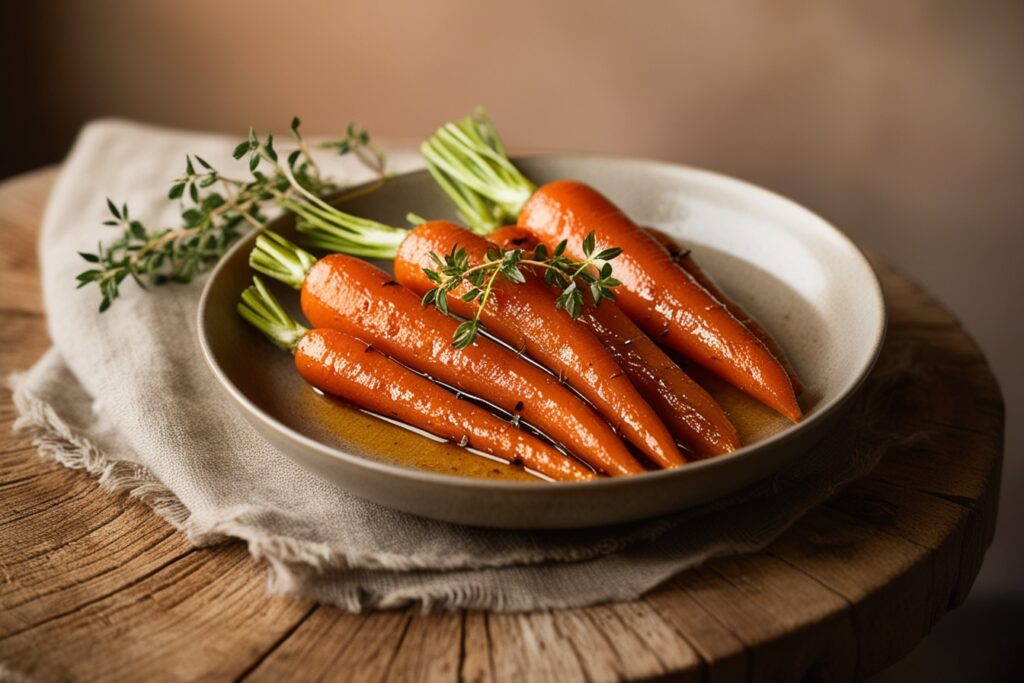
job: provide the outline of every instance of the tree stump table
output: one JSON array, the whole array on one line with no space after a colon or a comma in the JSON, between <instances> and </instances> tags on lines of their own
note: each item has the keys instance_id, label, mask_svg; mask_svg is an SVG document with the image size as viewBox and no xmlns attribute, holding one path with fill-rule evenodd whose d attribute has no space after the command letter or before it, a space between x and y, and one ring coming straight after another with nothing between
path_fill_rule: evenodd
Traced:
<instances>
[{"instance_id":1,"label":"tree stump table","mask_svg":"<svg viewBox=\"0 0 1024 683\"><path fill-rule=\"evenodd\" d=\"M11 433L15 412L8 392L0 394L0 674L30 680L412 680L417 681L630 680L660 678L715 681L853 679L879 671L907 653L948 610L965 600L994 532L1001 465L1004 412L999 389L981 352L951 315L906 277L875 257L889 306L889 335L882 357L913 346L921 368L908 401L883 418L897 428L932 433L922 445L892 448L869 476L842 489L760 553L714 560L681 575L637 601L578 609L517 614L474 612L423 614L414 609L355 615L297 598L267 596L262 572L239 542L197 549L138 501L103 489L90 477L38 457L27 437ZM41 211L57 171L49 169L5 181L0 188L0 375L29 367L49 345L40 291L36 247Z\"/></svg>"}]
</instances>

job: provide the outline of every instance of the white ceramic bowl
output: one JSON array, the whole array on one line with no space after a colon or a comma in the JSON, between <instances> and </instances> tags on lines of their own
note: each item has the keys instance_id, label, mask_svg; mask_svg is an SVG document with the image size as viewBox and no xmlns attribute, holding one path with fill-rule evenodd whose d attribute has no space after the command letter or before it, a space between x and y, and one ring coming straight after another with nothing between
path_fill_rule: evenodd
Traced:
<instances>
[{"instance_id":1,"label":"white ceramic bowl","mask_svg":"<svg viewBox=\"0 0 1024 683\"><path fill-rule=\"evenodd\" d=\"M605 193L639 223L656 226L679 237L698 254L701 263L729 293L768 328L786 350L806 387L800 401L807 415L801 423L729 455L667 471L581 483L513 482L455 476L384 462L365 450L366 441L305 408L311 390L297 375L289 357L271 345L234 312L239 293L252 281L247 259L255 235L246 237L227 255L208 280L199 309L199 337L207 362L242 415L276 447L300 464L353 493L386 506L437 519L473 525L512 528L567 528L618 523L669 513L733 492L770 474L800 455L826 433L870 370L880 350L885 328L885 309L880 287L870 265L852 242L823 219L791 201L753 185L707 171L653 161L585 156L520 158L517 162L528 177L539 183L563 177L586 181ZM433 218L454 218L452 208L424 171L394 177L379 191L346 204L346 211L402 226L407 211ZM359 429L405 430L367 416ZM271 227L288 237L295 238L290 218L284 216ZM295 293L277 287L277 295L298 313Z\"/></svg>"}]
</instances>

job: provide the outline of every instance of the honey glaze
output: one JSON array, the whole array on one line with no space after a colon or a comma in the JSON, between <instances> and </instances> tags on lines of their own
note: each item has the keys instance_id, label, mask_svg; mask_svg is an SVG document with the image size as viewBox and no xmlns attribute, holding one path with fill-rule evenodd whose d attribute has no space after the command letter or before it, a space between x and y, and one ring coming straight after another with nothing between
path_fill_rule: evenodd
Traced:
<instances>
[{"instance_id":1,"label":"honey glaze","mask_svg":"<svg viewBox=\"0 0 1024 683\"><path fill-rule=\"evenodd\" d=\"M764 440L793 425L787 418L699 367L691 363L687 363L680 366L717 401L737 430L742 446L750 445Z\"/></svg>"},{"instance_id":2,"label":"honey glaze","mask_svg":"<svg viewBox=\"0 0 1024 683\"><path fill-rule=\"evenodd\" d=\"M541 478L520 466L507 463L480 452L461 447L423 432L362 410L342 400L321 394L309 387L301 393L301 412L310 417L312 424L306 423L303 428L314 431L317 439L328 444L370 459L428 471L470 477L497 480L538 482Z\"/></svg>"},{"instance_id":3,"label":"honey glaze","mask_svg":"<svg viewBox=\"0 0 1024 683\"><path fill-rule=\"evenodd\" d=\"M302 429L318 440L369 459L427 471L468 477L510 481L537 481L541 478L519 465L510 464L486 454L445 441L421 431L360 409L342 400L321 394L307 385L299 400L302 404L296 412L310 418L303 422ZM718 401L736 427L744 446L760 442L792 425L786 418L694 365L685 363L684 369Z\"/></svg>"}]
</instances>

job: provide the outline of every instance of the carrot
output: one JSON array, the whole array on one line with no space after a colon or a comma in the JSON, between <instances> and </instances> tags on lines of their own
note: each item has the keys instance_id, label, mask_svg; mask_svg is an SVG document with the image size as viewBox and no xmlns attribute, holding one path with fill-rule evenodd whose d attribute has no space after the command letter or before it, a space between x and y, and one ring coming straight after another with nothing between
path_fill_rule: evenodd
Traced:
<instances>
[{"instance_id":1,"label":"carrot","mask_svg":"<svg viewBox=\"0 0 1024 683\"><path fill-rule=\"evenodd\" d=\"M726 295L696 261L690 251L665 232L653 227L642 228L663 246L682 268L686 270L707 292L724 305L726 309L763 343L782 366L789 377L796 395L801 395L803 386L787 356L773 336L737 303Z\"/></svg>"},{"instance_id":2,"label":"carrot","mask_svg":"<svg viewBox=\"0 0 1024 683\"><path fill-rule=\"evenodd\" d=\"M521 349L534 359L555 372L585 397L632 443L661 467L673 467L686 463L668 430L652 408L647 404L601 341L555 306L555 298L541 281L515 283L502 278L493 278L489 297L467 301L462 297L473 287L465 282L447 295L448 309L470 319L480 310L481 320L488 331L514 348ZM448 254L459 248L464 249L471 265L483 263L489 250L498 247L484 238L447 221L430 221L413 229L399 247L394 264L396 280L422 295L435 286L423 270L436 267L431 254Z\"/></svg>"},{"instance_id":3,"label":"carrot","mask_svg":"<svg viewBox=\"0 0 1024 683\"><path fill-rule=\"evenodd\" d=\"M527 202L519 215L519 224L529 229L548 246L568 239L567 255L579 258L578 242L588 232L595 232L598 249L615 246L624 249L615 266L615 276L621 283L616 298L623 310L642 328L658 341L678 351L795 422L803 418L792 384L785 370L768 348L685 270L676 263L660 243L640 228L598 191L580 182L559 180L540 187Z\"/></svg>"},{"instance_id":4,"label":"carrot","mask_svg":"<svg viewBox=\"0 0 1024 683\"><path fill-rule=\"evenodd\" d=\"M292 351L297 371L307 382L326 393L342 398L366 410L393 418L465 447L472 447L510 462L520 462L528 468L559 481L594 479L595 473L540 440L518 429L391 360L366 343L337 330L323 329L307 330L289 317L257 277L253 285L244 292L239 308L241 314L277 344Z\"/></svg>"},{"instance_id":5,"label":"carrot","mask_svg":"<svg viewBox=\"0 0 1024 683\"><path fill-rule=\"evenodd\" d=\"M472 116L444 125L420 147L428 168L444 192L453 200L461 216L477 231L488 231L512 221L531 230L549 248L565 239L569 247L564 253L579 258L583 236L596 232L598 249L619 248L625 251L615 261L614 278L622 283L616 297L622 310L658 342L671 347L792 420L799 421L803 416L792 384L784 368L767 347L736 318L689 273L678 265L654 238L644 232L599 192L581 183L561 179L539 189L510 162L499 136L483 109L478 109Z\"/></svg>"},{"instance_id":6,"label":"carrot","mask_svg":"<svg viewBox=\"0 0 1024 683\"><path fill-rule=\"evenodd\" d=\"M369 343L392 358L443 383L480 398L526 421L598 470L613 476L643 472L643 468L611 428L584 402L546 372L490 340L481 339L465 350L454 349L451 340L458 323L433 308L423 308L419 297L372 264L339 253L318 260L275 234L266 232L258 238L249 262L258 270L301 290L302 311L316 327L340 330Z\"/></svg>"},{"instance_id":7,"label":"carrot","mask_svg":"<svg viewBox=\"0 0 1024 683\"><path fill-rule=\"evenodd\" d=\"M318 329L307 334L296 348L295 361L300 374L311 384L328 393L345 398L365 409L391 417L463 446L475 448L510 462L520 462L526 467L557 480L587 480L596 477L593 472L540 440L502 420L392 361L367 344L336 330Z\"/></svg>"},{"instance_id":8,"label":"carrot","mask_svg":"<svg viewBox=\"0 0 1024 683\"><path fill-rule=\"evenodd\" d=\"M586 300L579 321L606 345L632 382L656 411L677 439L699 456L706 457L731 452L740 446L739 436L723 410L710 394L695 382L611 301L604 301L598 307ZM514 226L502 228L491 233L487 238L504 248L533 249L537 244L536 238L524 228Z\"/></svg>"}]
</instances>

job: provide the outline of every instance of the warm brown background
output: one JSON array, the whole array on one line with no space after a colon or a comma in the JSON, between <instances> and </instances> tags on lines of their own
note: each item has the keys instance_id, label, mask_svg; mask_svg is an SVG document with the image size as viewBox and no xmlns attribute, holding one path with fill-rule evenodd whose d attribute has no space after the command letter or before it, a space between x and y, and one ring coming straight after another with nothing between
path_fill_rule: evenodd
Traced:
<instances>
[{"instance_id":1,"label":"warm brown background","mask_svg":"<svg viewBox=\"0 0 1024 683\"><path fill-rule=\"evenodd\" d=\"M1010 631L984 631L1000 618L1021 637L1024 555L1016 538L1024 527L1024 467L1015 459L1024 444L1020 421L1024 395L1021 261L1024 243L1024 2L903 0L732 2L503 2L246 2L69 0L65 2L5 3L0 11L4 124L12 147L0 162L0 175L60 158L84 120L113 115L178 126L239 132L250 125L281 130L293 114L302 114L309 133L332 133L354 118L383 138L417 141L439 123L486 103L511 146L530 149L602 151L654 157L703 166L757 182L801 201L921 279L960 316L988 353L1003 384L1010 413L1001 530L972 599L959 618L970 633L1003 640Z\"/></svg>"}]
</instances>

